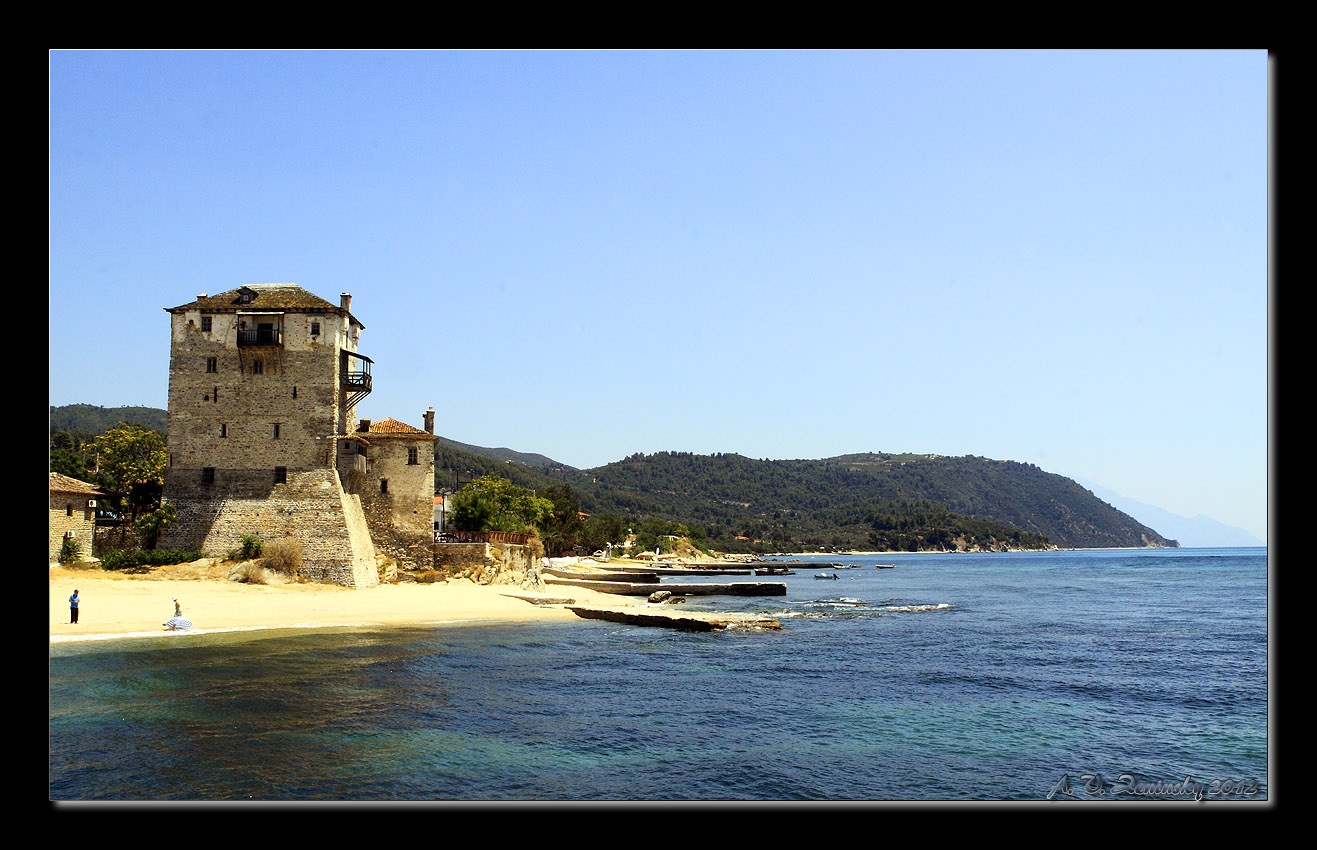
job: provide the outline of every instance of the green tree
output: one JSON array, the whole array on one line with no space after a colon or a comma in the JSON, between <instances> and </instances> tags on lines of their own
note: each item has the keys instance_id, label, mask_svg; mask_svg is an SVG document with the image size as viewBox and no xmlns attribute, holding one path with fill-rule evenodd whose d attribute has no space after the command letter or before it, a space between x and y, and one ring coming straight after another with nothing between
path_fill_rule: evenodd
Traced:
<instances>
[{"instance_id":1,"label":"green tree","mask_svg":"<svg viewBox=\"0 0 1317 850\"><path fill-rule=\"evenodd\" d=\"M135 522L133 526L142 536L147 549L155 549L160 532L175 519L175 510L173 506L166 504L155 510L144 514Z\"/></svg>"},{"instance_id":2,"label":"green tree","mask_svg":"<svg viewBox=\"0 0 1317 850\"><path fill-rule=\"evenodd\" d=\"M507 480L493 475L486 475L472 481L455 496L452 521L455 528L462 531L502 531L523 532L538 528L553 511L553 502Z\"/></svg>"},{"instance_id":3,"label":"green tree","mask_svg":"<svg viewBox=\"0 0 1317 850\"><path fill-rule=\"evenodd\" d=\"M540 496L550 501L552 509L539 525L542 540L547 554L557 556L567 553L584 538L585 525L580 515L579 501L570 485L550 486L539 492Z\"/></svg>"},{"instance_id":4,"label":"green tree","mask_svg":"<svg viewBox=\"0 0 1317 850\"><path fill-rule=\"evenodd\" d=\"M158 505L167 459L165 443L160 434L146 427L121 423L118 427L111 429L93 441L92 446L99 472L107 486L126 495L134 517L144 510L151 509Z\"/></svg>"}]
</instances>

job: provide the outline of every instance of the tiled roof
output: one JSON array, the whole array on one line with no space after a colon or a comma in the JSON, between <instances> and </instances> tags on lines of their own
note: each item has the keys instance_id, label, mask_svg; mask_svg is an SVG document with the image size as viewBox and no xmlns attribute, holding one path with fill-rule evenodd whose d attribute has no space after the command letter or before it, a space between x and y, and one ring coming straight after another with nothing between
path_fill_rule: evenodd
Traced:
<instances>
[{"instance_id":1,"label":"tiled roof","mask_svg":"<svg viewBox=\"0 0 1317 850\"><path fill-rule=\"evenodd\" d=\"M300 286L290 283L251 284L214 295L207 295L187 304L167 309L168 313L186 310L203 310L209 312L234 312L242 310L274 310L289 309L307 312L339 312L341 307L311 293ZM250 290L255 296L249 301L239 302L242 290Z\"/></svg>"},{"instance_id":2,"label":"tiled roof","mask_svg":"<svg viewBox=\"0 0 1317 850\"><path fill-rule=\"evenodd\" d=\"M371 422L368 434L387 434L433 436L427 432L392 418L385 419Z\"/></svg>"},{"instance_id":3,"label":"tiled roof","mask_svg":"<svg viewBox=\"0 0 1317 850\"><path fill-rule=\"evenodd\" d=\"M92 484L54 472L50 472L50 491L83 494L91 496L107 496L107 491Z\"/></svg>"}]
</instances>

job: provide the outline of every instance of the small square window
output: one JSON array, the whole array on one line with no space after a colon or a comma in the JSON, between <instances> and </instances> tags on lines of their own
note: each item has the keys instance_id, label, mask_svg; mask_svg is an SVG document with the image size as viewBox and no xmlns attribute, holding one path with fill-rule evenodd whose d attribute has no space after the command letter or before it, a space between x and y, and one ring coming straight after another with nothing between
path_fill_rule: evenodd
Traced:
<instances>
[{"instance_id":1,"label":"small square window","mask_svg":"<svg viewBox=\"0 0 1317 850\"><path fill-rule=\"evenodd\" d=\"M312 322L310 332L312 336L318 336L320 333L320 322Z\"/></svg>"},{"instance_id":2,"label":"small square window","mask_svg":"<svg viewBox=\"0 0 1317 850\"><path fill-rule=\"evenodd\" d=\"M200 320L201 322L201 330L204 332L212 332L212 317L208 316L202 316Z\"/></svg>"},{"instance_id":3,"label":"small square window","mask_svg":"<svg viewBox=\"0 0 1317 850\"><path fill-rule=\"evenodd\" d=\"M279 466L281 467L275 467L274 474L274 483L279 484L286 483L287 479L287 471L286 467Z\"/></svg>"}]
</instances>

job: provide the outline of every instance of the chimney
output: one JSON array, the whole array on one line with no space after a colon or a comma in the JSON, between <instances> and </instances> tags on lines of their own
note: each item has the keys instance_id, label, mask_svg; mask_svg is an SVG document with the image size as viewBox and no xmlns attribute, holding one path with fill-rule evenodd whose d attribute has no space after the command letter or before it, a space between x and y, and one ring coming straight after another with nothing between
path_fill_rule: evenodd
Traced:
<instances>
[{"instance_id":1,"label":"chimney","mask_svg":"<svg viewBox=\"0 0 1317 850\"><path fill-rule=\"evenodd\" d=\"M430 434L434 433L435 410L431 406L424 414L425 431Z\"/></svg>"},{"instance_id":2,"label":"chimney","mask_svg":"<svg viewBox=\"0 0 1317 850\"><path fill-rule=\"evenodd\" d=\"M367 433L370 429L371 419L361 419L360 422L358 431L362 433Z\"/></svg>"},{"instance_id":3,"label":"chimney","mask_svg":"<svg viewBox=\"0 0 1317 850\"><path fill-rule=\"evenodd\" d=\"M208 297L207 293L203 292L199 293L198 292L197 298L198 300L203 299Z\"/></svg>"},{"instance_id":4,"label":"chimney","mask_svg":"<svg viewBox=\"0 0 1317 850\"><path fill-rule=\"evenodd\" d=\"M344 312L350 312L351 300L351 294L347 292L343 292L341 295L341 307Z\"/></svg>"}]
</instances>

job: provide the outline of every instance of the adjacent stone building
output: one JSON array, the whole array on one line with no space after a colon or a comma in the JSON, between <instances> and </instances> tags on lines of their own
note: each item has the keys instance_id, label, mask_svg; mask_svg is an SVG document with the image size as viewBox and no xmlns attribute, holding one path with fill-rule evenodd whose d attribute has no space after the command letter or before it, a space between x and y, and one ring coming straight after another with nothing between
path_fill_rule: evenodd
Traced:
<instances>
[{"instance_id":1,"label":"adjacent stone building","mask_svg":"<svg viewBox=\"0 0 1317 850\"><path fill-rule=\"evenodd\" d=\"M177 510L177 520L165 530L161 545L197 549L219 556L237 547L245 534L267 540L294 539L303 544L303 574L312 579L362 587L378 584L374 543L361 496L370 488L367 476L386 478L395 495L422 491L427 470L430 481L422 502L428 544L433 490L433 435L357 433L355 407L372 389L371 360L357 350L363 325L352 313L349 293L336 305L292 284L251 284L172 308L167 465L163 498ZM370 496L373 514L399 522L394 534L384 535L385 523L374 522L375 531L395 549L401 539L415 552L409 509L398 499ZM418 448L418 468L395 471L397 449ZM426 415L428 430L433 431L432 412ZM403 450L404 468L411 453Z\"/></svg>"},{"instance_id":2,"label":"adjacent stone building","mask_svg":"<svg viewBox=\"0 0 1317 850\"><path fill-rule=\"evenodd\" d=\"M97 505L107 494L103 489L91 484L52 471L49 475L50 518L49 533L51 562L57 562L65 539L72 539L76 541L83 556L90 557L93 553Z\"/></svg>"},{"instance_id":3,"label":"adjacent stone building","mask_svg":"<svg viewBox=\"0 0 1317 850\"><path fill-rule=\"evenodd\" d=\"M430 568L434 563L433 548L434 451L437 438L434 434L434 412L432 407L424 415L425 429L421 430L392 418L375 422L362 418L355 433L344 439L340 455L341 475L345 471L350 491L360 494L370 532L377 550L391 556L407 569Z\"/></svg>"}]
</instances>

